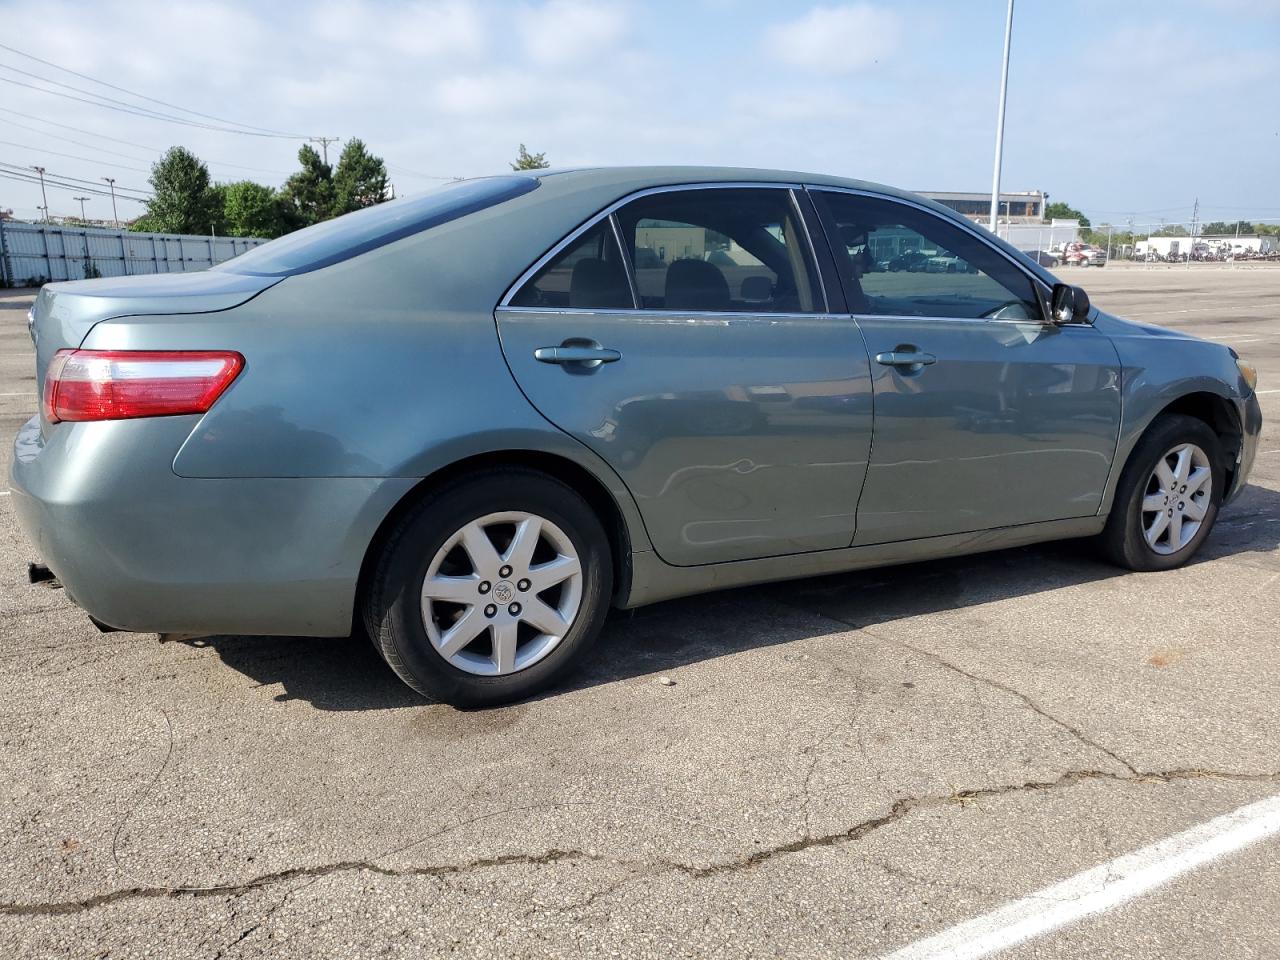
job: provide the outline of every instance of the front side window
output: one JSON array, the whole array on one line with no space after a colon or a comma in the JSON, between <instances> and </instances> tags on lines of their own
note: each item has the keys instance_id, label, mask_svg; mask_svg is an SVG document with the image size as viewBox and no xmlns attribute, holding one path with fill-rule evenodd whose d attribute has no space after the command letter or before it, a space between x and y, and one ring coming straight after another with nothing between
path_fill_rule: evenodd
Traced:
<instances>
[{"instance_id":1,"label":"front side window","mask_svg":"<svg viewBox=\"0 0 1280 960\"><path fill-rule=\"evenodd\" d=\"M821 308L817 280L788 192L784 189L727 188L668 191L639 198L621 208L617 214L631 259L641 308L701 312L819 312Z\"/></svg>"},{"instance_id":2,"label":"front side window","mask_svg":"<svg viewBox=\"0 0 1280 960\"><path fill-rule=\"evenodd\" d=\"M978 238L932 214L891 200L831 192L816 193L852 313L883 316L919 316L976 319L1004 319L1040 322L1043 314L1031 280L1026 274Z\"/></svg>"},{"instance_id":3,"label":"front side window","mask_svg":"<svg viewBox=\"0 0 1280 960\"><path fill-rule=\"evenodd\" d=\"M511 297L509 304L518 307L569 307L585 309L628 309L634 306L623 260L610 221L606 218L572 241L546 264Z\"/></svg>"}]
</instances>

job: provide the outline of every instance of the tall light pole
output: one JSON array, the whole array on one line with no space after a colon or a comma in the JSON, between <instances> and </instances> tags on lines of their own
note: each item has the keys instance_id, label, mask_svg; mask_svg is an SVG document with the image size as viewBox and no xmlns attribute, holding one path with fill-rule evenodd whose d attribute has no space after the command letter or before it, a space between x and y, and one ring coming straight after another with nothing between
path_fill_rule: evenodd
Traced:
<instances>
[{"instance_id":1,"label":"tall light pole","mask_svg":"<svg viewBox=\"0 0 1280 960\"><path fill-rule=\"evenodd\" d=\"M80 196L72 198L80 202L81 210L81 220L82 224L86 224L87 222L84 205L85 201L91 199L90 197Z\"/></svg>"},{"instance_id":2,"label":"tall light pole","mask_svg":"<svg viewBox=\"0 0 1280 960\"><path fill-rule=\"evenodd\" d=\"M44 178L45 168L41 166L32 166L31 169L35 170L39 176L42 194L42 199L44 203L43 209L45 213L45 222L48 223L48 211L47 196L45 188Z\"/></svg>"},{"instance_id":3,"label":"tall light pole","mask_svg":"<svg viewBox=\"0 0 1280 960\"><path fill-rule=\"evenodd\" d=\"M1011 41L1014 7L1014 0L1009 0L1005 32L996 137L992 195L990 218L990 229L993 234L997 233L997 228L1004 128Z\"/></svg>"},{"instance_id":4,"label":"tall light pole","mask_svg":"<svg viewBox=\"0 0 1280 960\"><path fill-rule=\"evenodd\" d=\"M110 185L111 194L113 215L113 221L115 228L119 228L118 216L116 209L116 201L114 189L115 178L107 177L100 178Z\"/></svg>"}]
</instances>

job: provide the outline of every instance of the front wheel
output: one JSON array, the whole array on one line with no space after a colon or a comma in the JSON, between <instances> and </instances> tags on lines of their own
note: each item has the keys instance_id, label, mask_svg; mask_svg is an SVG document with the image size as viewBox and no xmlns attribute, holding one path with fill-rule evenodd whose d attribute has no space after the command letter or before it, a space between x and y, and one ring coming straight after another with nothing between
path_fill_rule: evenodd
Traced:
<instances>
[{"instance_id":1,"label":"front wheel","mask_svg":"<svg viewBox=\"0 0 1280 960\"><path fill-rule=\"evenodd\" d=\"M1105 554L1116 564L1138 571L1169 570L1188 562L1207 537L1217 517L1226 482L1220 438L1202 421L1185 415L1165 415L1156 421L1136 447L1123 473L1101 542Z\"/></svg>"},{"instance_id":2,"label":"front wheel","mask_svg":"<svg viewBox=\"0 0 1280 960\"><path fill-rule=\"evenodd\" d=\"M544 689L579 663L604 622L612 589L612 567L607 536L589 505L569 487L545 474L522 467L490 471L454 481L410 510L388 537L366 591L365 618L369 635L392 669L411 687L428 698L460 706L487 706L521 699Z\"/></svg>"}]
</instances>

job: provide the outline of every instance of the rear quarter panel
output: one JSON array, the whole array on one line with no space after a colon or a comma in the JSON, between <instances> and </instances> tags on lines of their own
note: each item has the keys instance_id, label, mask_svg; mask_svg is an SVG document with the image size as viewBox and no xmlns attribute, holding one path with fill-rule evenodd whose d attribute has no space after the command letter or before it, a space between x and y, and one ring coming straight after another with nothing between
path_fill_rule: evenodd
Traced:
<instances>
[{"instance_id":1,"label":"rear quarter panel","mask_svg":"<svg viewBox=\"0 0 1280 960\"><path fill-rule=\"evenodd\" d=\"M632 500L619 479L599 458L541 417L516 386L501 354L492 310L505 287L542 251L536 231L513 217L507 232L533 234L524 244L495 243L493 230L476 229L471 217L314 272L288 277L251 301L231 310L199 316L136 316L99 323L89 334L83 346L98 349L235 349L246 357L245 371L194 428L173 460L173 472L185 478L302 478L331 477L421 478L468 456L510 450L533 450L560 455L590 470L614 496L626 520L636 549L649 549Z\"/></svg>"}]
</instances>

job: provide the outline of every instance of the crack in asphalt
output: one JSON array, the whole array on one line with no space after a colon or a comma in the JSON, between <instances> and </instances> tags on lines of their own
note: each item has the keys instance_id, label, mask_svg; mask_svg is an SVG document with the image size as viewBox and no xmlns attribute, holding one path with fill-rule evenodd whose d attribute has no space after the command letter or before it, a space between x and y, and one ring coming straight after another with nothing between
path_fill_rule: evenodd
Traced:
<instances>
[{"instance_id":1,"label":"crack in asphalt","mask_svg":"<svg viewBox=\"0 0 1280 960\"><path fill-rule=\"evenodd\" d=\"M814 611L807 608L786 604L793 609L824 618L865 633L882 642L894 644L926 658L949 670L974 682L986 685L1018 699L1035 713L1067 732L1084 745L1104 754L1125 768L1131 775L1138 776L1139 772L1131 763L1106 746L1092 739L1078 728L1048 711L1027 695L1006 683L973 673L931 651L893 637L886 637L866 627L827 612Z\"/></svg>"},{"instance_id":2,"label":"crack in asphalt","mask_svg":"<svg viewBox=\"0 0 1280 960\"><path fill-rule=\"evenodd\" d=\"M651 875L670 871L696 879L753 869L776 858L813 849L856 842L914 812L1018 793L1059 789L1090 781L1108 781L1124 784L1152 783L1160 784L1199 779L1217 779L1235 782L1280 782L1280 771L1256 773L1221 771L1199 768L1185 768L1128 775L1102 770L1071 770L1055 779L961 790L948 794L900 798L882 815L865 820L842 831L799 839L756 851L735 859L699 866L671 860L626 861L583 850L553 848L539 854L510 854L458 863L392 869L367 860L351 860L271 872L243 882L206 886L141 886L124 888L74 901L0 903L0 916L56 915L78 913L132 899L236 896L296 879L315 879L348 872L363 872L389 877L446 877L481 870L518 865L539 866L584 859L642 870Z\"/></svg>"},{"instance_id":3,"label":"crack in asphalt","mask_svg":"<svg viewBox=\"0 0 1280 960\"><path fill-rule=\"evenodd\" d=\"M242 882L203 886L138 886L120 889L74 901L35 903L0 903L0 915L52 915L82 912L129 899L164 898L198 898L214 896L237 896L299 878L316 879L347 872L365 872L390 877L435 877L466 873L472 870L501 867L518 864L541 865L573 860L605 860L609 859L582 851L553 848L540 854L511 854L460 863L421 866L398 869L385 867L371 861L351 860L305 867L290 868L265 874Z\"/></svg>"}]
</instances>

